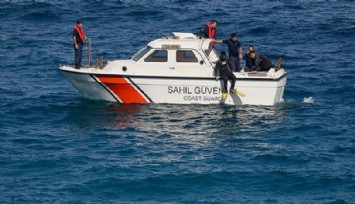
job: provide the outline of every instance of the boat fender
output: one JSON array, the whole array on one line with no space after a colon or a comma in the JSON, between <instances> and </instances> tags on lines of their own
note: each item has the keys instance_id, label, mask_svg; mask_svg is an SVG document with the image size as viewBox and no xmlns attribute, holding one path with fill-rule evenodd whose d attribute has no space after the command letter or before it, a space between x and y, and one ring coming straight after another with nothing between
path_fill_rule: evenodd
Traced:
<instances>
[{"instance_id":1,"label":"boat fender","mask_svg":"<svg viewBox=\"0 0 355 204\"><path fill-rule=\"evenodd\" d=\"M127 67L125 66L123 66L122 69L125 73L127 71Z\"/></svg>"}]
</instances>

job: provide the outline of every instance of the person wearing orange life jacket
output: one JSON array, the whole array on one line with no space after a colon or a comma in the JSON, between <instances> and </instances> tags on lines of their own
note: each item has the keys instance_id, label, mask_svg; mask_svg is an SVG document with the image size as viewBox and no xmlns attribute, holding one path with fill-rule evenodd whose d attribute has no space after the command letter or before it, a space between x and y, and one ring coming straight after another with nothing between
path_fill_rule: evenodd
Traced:
<instances>
[{"instance_id":1,"label":"person wearing orange life jacket","mask_svg":"<svg viewBox=\"0 0 355 204\"><path fill-rule=\"evenodd\" d=\"M83 28L83 22L80 20L79 19L74 27L73 32L73 38L75 57L75 68L79 69L81 65L82 55L82 51L83 43L87 38L85 35Z\"/></svg>"},{"instance_id":2,"label":"person wearing orange life jacket","mask_svg":"<svg viewBox=\"0 0 355 204\"><path fill-rule=\"evenodd\" d=\"M201 30L200 35L201 38L207 38L216 39L216 29L218 22L217 20L211 20L209 23L205 24Z\"/></svg>"}]
</instances>

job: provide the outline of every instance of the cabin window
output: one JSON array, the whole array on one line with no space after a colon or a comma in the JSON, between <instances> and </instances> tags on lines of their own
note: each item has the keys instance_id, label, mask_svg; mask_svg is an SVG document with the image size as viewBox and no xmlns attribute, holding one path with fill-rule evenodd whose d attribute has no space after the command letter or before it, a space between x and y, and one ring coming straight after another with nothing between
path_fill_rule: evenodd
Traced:
<instances>
[{"instance_id":1,"label":"cabin window","mask_svg":"<svg viewBox=\"0 0 355 204\"><path fill-rule=\"evenodd\" d=\"M188 50L177 50L176 55L176 61L179 62L198 62L198 60L193 52L194 51Z\"/></svg>"},{"instance_id":2,"label":"cabin window","mask_svg":"<svg viewBox=\"0 0 355 204\"><path fill-rule=\"evenodd\" d=\"M148 53L151 49L147 47L145 47L143 48L135 54L132 58L134 61L138 61L139 60Z\"/></svg>"},{"instance_id":3,"label":"cabin window","mask_svg":"<svg viewBox=\"0 0 355 204\"><path fill-rule=\"evenodd\" d=\"M167 50L155 50L155 51L146 58L145 57L145 62L167 62L168 60L168 54Z\"/></svg>"}]
</instances>

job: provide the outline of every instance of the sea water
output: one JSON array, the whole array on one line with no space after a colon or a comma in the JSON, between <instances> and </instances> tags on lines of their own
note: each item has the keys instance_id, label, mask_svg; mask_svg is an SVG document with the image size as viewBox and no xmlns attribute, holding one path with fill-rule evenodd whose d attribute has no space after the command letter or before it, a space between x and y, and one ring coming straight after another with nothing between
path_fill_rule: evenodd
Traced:
<instances>
[{"instance_id":1,"label":"sea water","mask_svg":"<svg viewBox=\"0 0 355 204\"><path fill-rule=\"evenodd\" d=\"M0 99L0 203L355 203L355 135L354 120L355 1L298 0L294 1L232 1L162 0L155 1L107 0L1 0L0 5ZM86 33L93 43L93 60L102 55L105 60L128 59L151 40L177 32L198 32L202 25L212 19L218 19L217 39L228 39L232 32L236 32L244 50L250 44L273 61L282 57L283 66L289 74L283 102L273 106L177 105L128 105L83 99L58 70L60 64L73 64L72 29L78 19L83 19ZM226 45L216 45L217 51L227 50Z\"/></svg>"}]
</instances>

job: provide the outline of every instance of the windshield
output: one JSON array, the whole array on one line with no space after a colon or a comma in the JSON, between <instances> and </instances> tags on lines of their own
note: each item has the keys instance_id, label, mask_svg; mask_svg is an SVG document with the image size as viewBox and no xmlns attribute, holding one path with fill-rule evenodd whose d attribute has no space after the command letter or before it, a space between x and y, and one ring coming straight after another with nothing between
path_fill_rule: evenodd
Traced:
<instances>
[{"instance_id":1,"label":"windshield","mask_svg":"<svg viewBox=\"0 0 355 204\"><path fill-rule=\"evenodd\" d=\"M136 53L132 58L134 61L138 61L139 60L146 54L150 51L150 48L146 46L146 47L143 48Z\"/></svg>"}]
</instances>

